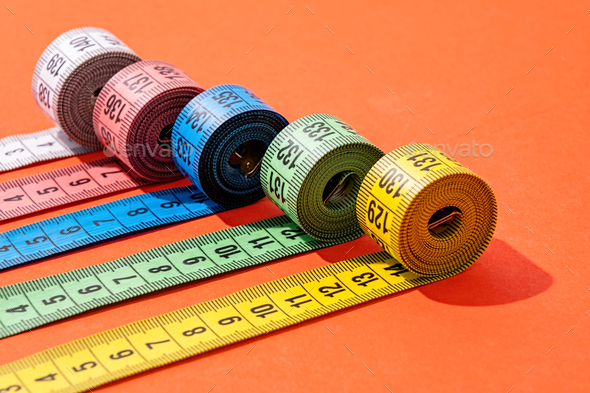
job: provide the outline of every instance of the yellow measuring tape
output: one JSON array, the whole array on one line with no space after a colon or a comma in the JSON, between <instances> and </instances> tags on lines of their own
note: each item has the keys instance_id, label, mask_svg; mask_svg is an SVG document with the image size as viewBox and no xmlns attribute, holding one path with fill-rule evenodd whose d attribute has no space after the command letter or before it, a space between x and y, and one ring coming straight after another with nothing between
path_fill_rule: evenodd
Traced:
<instances>
[{"instance_id":1,"label":"yellow measuring tape","mask_svg":"<svg viewBox=\"0 0 590 393\"><path fill-rule=\"evenodd\" d=\"M362 180L354 172L354 164L338 173L326 175L324 192L316 193L313 200L296 197L290 203L282 185L289 182L285 176L273 184L275 204L288 203L284 209L288 216L297 222L301 219L301 212L313 205L314 214L322 214L324 208L335 212L348 209L346 200L358 193L357 214L362 229L390 253L380 252L329 265L250 288L224 297L130 324L68 343L0 367L0 392L28 391L32 393L56 391L79 392L134 374L291 325L373 299L450 277L467 268L480 256L490 242L497 219L496 201L492 191L484 181L459 164L425 145L412 144L395 150L379 160ZM301 119L286 128L281 134L292 138L282 138L271 145L264 160L272 160L273 153L281 153L280 159L289 166L285 155L299 140L323 127L343 130L348 125L331 116L320 120L313 118L307 123ZM270 175L267 162L263 162L263 183ZM289 149L281 150L284 143L289 144Z\"/></svg>"}]
</instances>

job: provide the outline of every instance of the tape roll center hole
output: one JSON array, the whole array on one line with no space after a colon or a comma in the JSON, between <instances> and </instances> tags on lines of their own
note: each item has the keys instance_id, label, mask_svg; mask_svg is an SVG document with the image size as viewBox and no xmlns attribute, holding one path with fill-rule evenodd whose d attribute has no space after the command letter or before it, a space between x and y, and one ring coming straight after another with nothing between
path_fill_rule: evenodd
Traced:
<instances>
[{"instance_id":1,"label":"tape roll center hole","mask_svg":"<svg viewBox=\"0 0 590 393\"><path fill-rule=\"evenodd\" d=\"M459 208L452 206L447 206L435 212L429 219L427 228L431 234L437 236L437 237L451 235L458 229L461 223L462 212Z\"/></svg>"},{"instance_id":2,"label":"tape roll center hole","mask_svg":"<svg viewBox=\"0 0 590 393\"><path fill-rule=\"evenodd\" d=\"M229 160L230 167L237 173L247 178L254 176L259 171L264 154L266 151L267 147L263 142L254 140L244 142L238 146L234 150L231 154Z\"/></svg>"},{"instance_id":3,"label":"tape roll center hole","mask_svg":"<svg viewBox=\"0 0 590 393\"><path fill-rule=\"evenodd\" d=\"M92 91L91 100L92 108L94 108L94 106L99 95L102 90L103 87L100 87Z\"/></svg>"},{"instance_id":4,"label":"tape roll center hole","mask_svg":"<svg viewBox=\"0 0 590 393\"><path fill-rule=\"evenodd\" d=\"M352 172L341 172L331 177L324 188L322 198L324 205L328 206L333 203L340 201L350 196L354 183L354 178L357 176Z\"/></svg>"},{"instance_id":5,"label":"tape roll center hole","mask_svg":"<svg viewBox=\"0 0 590 393\"><path fill-rule=\"evenodd\" d=\"M171 147L170 147L172 132L174 125L175 124L170 124L161 129L157 140L159 147L166 150L170 150Z\"/></svg>"}]
</instances>

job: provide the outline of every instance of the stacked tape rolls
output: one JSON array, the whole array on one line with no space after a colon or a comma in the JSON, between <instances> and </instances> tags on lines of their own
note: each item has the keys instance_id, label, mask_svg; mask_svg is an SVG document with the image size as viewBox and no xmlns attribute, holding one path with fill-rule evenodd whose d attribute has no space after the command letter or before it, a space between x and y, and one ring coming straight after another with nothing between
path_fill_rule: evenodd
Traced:
<instances>
[{"instance_id":1,"label":"stacked tape rolls","mask_svg":"<svg viewBox=\"0 0 590 393\"><path fill-rule=\"evenodd\" d=\"M164 62L151 60L135 63L123 69L110 79L98 96L93 114L95 134L105 147L105 153L115 156L131 170L142 178L152 181L168 181L182 177L174 165L170 144L170 134L175 121L185 105L204 90L200 85L175 66Z\"/></svg>"},{"instance_id":2,"label":"stacked tape rolls","mask_svg":"<svg viewBox=\"0 0 590 393\"><path fill-rule=\"evenodd\" d=\"M93 131L92 115L95 102L102 88L112 76L127 66L141 60L135 53L110 32L99 28L88 27L71 30L61 35L50 44L43 53L36 66L32 83L32 93L38 105L65 133L70 139L78 144L91 149L97 149L101 146Z\"/></svg>"},{"instance_id":3,"label":"stacked tape rolls","mask_svg":"<svg viewBox=\"0 0 590 393\"><path fill-rule=\"evenodd\" d=\"M320 243L284 216L244 225L165 246L101 266L2 288L0 295L13 297L4 303L16 313L26 312L30 308L36 319L39 309L22 302L32 298L39 306L48 295L53 300L76 298L76 305L102 303L102 285L113 288L125 281L125 291L136 294L186 281L191 274L202 277L210 270L215 274L344 241L361 232L360 227L394 256L383 251L332 264L243 290L233 294L83 338L0 367L0 388L18 390L23 387L33 392L55 390L81 392L123 377L160 366L377 298L447 278L467 268L486 249L495 228L497 212L494 194L486 183L459 164L425 145L413 144L397 149L385 156L339 119L326 115L314 115L291 123L270 145L262 163L262 181L269 198L304 228L335 239L332 243ZM318 215L330 217L335 225L317 226L310 217ZM45 321L58 319L67 309L53 306L57 311ZM355 215L353 198L358 194L356 213L359 219L355 226L348 220ZM351 227L338 236L337 229L339 221ZM0 318L5 326L8 318ZM306 177L313 183L306 186Z\"/></svg>"},{"instance_id":4,"label":"stacked tape rolls","mask_svg":"<svg viewBox=\"0 0 590 393\"><path fill-rule=\"evenodd\" d=\"M362 180L375 162L383 156L383 152L368 141L342 120L330 115L319 114L304 117L289 125L272 143L262 165L262 186L268 198L310 235L318 240L327 241L346 241L358 238L362 233L355 216L356 199Z\"/></svg>"},{"instance_id":5,"label":"stacked tape rolls","mask_svg":"<svg viewBox=\"0 0 590 393\"><path fill-rule=\"evenodd\" d=\"M465 269L481 255L491 240L497 220L497 206L495 196L487 183L468 169L438 150L424 144L410 144L394 151L382 158L372 169L362 183L357 206L357 216L363 230L383 248L400 261L411 271L420 276L435 276Z\"/></svg>"},{"instance_id":6,"label":"stacked tape rolls","mask_svg":"<svg viewBox=\"0 0 590 393\"><path fill-rule=\"evenodd\" d=\"M282 116L248 89L237 85L221 85L208 90L195 98L183 109L175 123L172 135L172 145L177 168L209 197L214 201L226 207L236 207L248 205L264 196L260 183L260 167L267 148L279 133L289 123Z\"/></svg>"}]
</instances>

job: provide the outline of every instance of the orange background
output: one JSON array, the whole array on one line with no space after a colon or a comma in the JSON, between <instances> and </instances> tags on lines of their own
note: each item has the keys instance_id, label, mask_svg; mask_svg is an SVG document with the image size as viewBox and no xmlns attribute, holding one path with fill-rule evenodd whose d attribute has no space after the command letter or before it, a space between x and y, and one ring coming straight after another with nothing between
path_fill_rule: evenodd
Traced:
<instances>
[{"instance_id":1,"label":"orange background","mask_svg":"<svg viewBox=\"0 0 590 393\"><path fill-rule=\"evenodd\" d=\"M37 131L52 126L31 98L30 81L37 59L48 44L65 30L88 25L109 29L145 59L159 59L174 63L206 87L227 83L246 85L291 121L314 112L340 116L386 152L410 142L493 145L493 155L488 158L455 158L486 179L497 193L500 217L494 239L480 260L466 272L448 280L355 307L95 389L101 392L141 391L150 392L185 391L204 392L269 391L385 392L450 392L540 392L590 391L590 289L590 269L588 265L588 208L590 201L588 166L588 100L590 96L590 18L588 1L406 1L290 2L279 0L206 2L136 1L38 1L8 0L0 18L0 136ZM263 266L178 287L107 307L0 341L1 364L100 331L218 297L258 284L379 249L366 236L356 241L316 252L277 261ZM7 285L100 263L182 239L281 214L267 199L251 206L213 216L130 235L1 272L0 285ZM138 193L187 184L186 180L127 192L2 223L2 231ZM1 182L102 157L97 153L29 167L0 175Z\"/></svg>"}]
</instances>

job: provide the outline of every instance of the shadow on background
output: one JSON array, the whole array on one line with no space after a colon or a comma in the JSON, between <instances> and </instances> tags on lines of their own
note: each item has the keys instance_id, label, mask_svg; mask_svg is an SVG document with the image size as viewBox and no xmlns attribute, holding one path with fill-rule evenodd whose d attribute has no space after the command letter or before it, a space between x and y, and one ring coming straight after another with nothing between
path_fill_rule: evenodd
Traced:
<instances>
[{"instance_id":1,"label":"shadow on background","mask_svg":"<svg viewBox=\"0 0 590 393\"><path fill-rule=\"evenodd\" d=\"M548 289L553 284L553 278L547 273L503 241L498 239L494 238L486 251L478 261L464 272L453 277L418 288L420 292L430 299L438 302L455 305L470 306L487 306L511 303L527 299L540 294Z\"/></svg>"}]
</instances>

